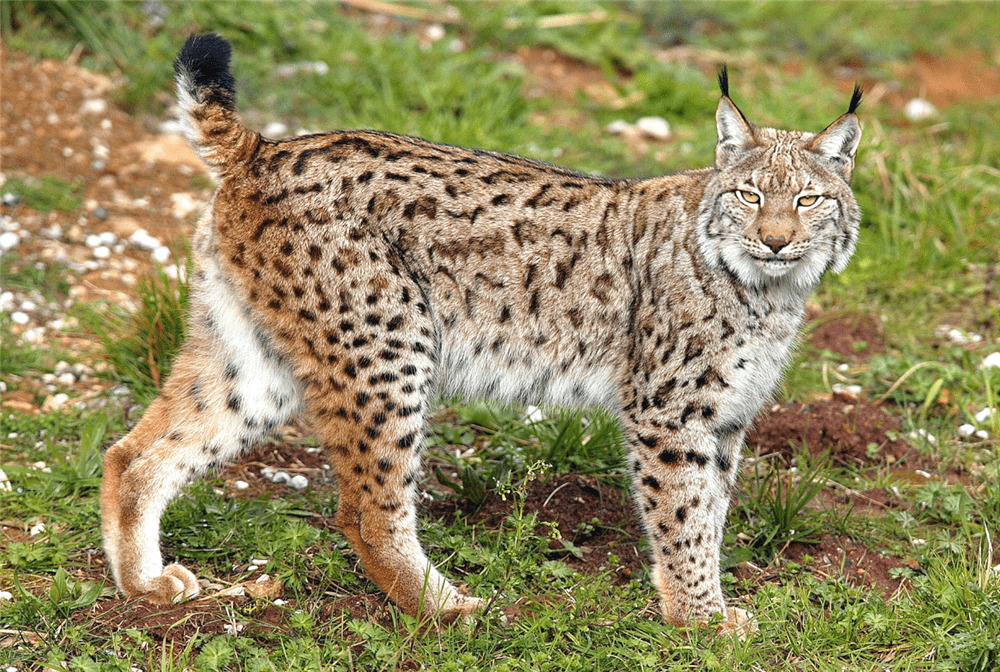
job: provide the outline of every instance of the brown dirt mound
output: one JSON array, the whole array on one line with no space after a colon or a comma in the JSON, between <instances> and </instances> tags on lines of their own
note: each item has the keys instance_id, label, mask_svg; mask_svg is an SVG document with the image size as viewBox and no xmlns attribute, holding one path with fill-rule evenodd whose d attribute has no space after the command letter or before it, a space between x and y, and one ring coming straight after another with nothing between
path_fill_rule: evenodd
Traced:
<instances>
[{"instance_id":1,"label":"brown dirt mound","mask_svg":"<svg viewBox=\"0 0 1000 672\"><path fill-rule=\"evenodd\" d=\"M805 564L806 556L811 556L812 560L808 566L815 576L821 579L836 577L843 579L852 586L878 590L887 600L901 588L902 580L890 577L890 570L907 566L907 561L891 555L880 555L877 550L857 543L849 538L824 536L819 544L791 543L782 554L784 560Z\"/></svg>"},{"instance_id":2,"label":"brown dirt mound","mask_svg":"<svg viewBox=\"0 0 1000 672\"><path fill-rule=\"evenodd\" d=\"M809 344L820 350L827 350L843 357L849 361L886 352L886 346L883 326L876 316L860 313L845 313L816 319L815 328L808 339Z\"/></svg>"},{"instance_id":3,"label":"brown dirt mound","mask_svg":"<svg viewBox=\"0 0 1000 672\"><path fill-rule=\"evenodd\" d=\"M894 437L900 430L898 420L870 401L863 399L854 405L835 400L816 401L808 404L790 403L773 407L771 411L759 417L754 428L747 437L747 454L780 454L787 462L806 446L811 455L818 456L828 451L836 464L851 466L892 465L909 458L916 459L920 454L904 440L890 438L889 431Z\"/></svg>"},{"instance_id":4,"label":"brown dirt mound","mask_svg":"<svg viewBox=\"0 0 1000 672\"><path fill-rule=\"evenodd\" d=\"M98 602L90 613L78 612L73 619L86 627L92 627L95 622L109 631L122 631L126 629L141 629L162 640L175 639L186 639L198 632L212 634L233 634L234 630L244 635L261 635L288 627L288 611L278 606L265 602L259 602L249 597L233 597L229 598L206 598L168 605L155 605L145 601L119 598Z\"/></svg>"},{"instance_id":5,"label":"brown dirt mound","mask_svg":"<svg viewBox=\"0 0 1000 672\"><path fill-rule=\"evenodd\" d=\"M547 523L556 523L563 538L571 542L583 552L580 558L568 552L561 559L576 571L593 575L609 569L613 571L617 581L626 582L643 569L646 559L637 545L642 534L631 498L619 488L607 484L592 476L555 474L526 484L525 510L537 512L539 525L536 531L539 535L548 535ZM426 515L441 519L448 526L460 511L471 523L484 522L488 527L497 528L514 509L513 497L508 496L505 502L498 494L492 493L479 510L466 499L451 498L430 504ZM614 567L608 564L608 554L618 555L619 561ZM559 540L551 540L550 548L563 549Z\"/></svg>"}]
</instances>

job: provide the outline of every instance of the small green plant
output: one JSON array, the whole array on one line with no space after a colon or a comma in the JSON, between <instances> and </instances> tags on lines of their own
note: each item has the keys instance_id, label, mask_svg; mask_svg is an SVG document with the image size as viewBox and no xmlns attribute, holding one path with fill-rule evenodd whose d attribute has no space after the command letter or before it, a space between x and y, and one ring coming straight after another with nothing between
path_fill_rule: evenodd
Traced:
<instances>
[{"instance_id":1,"label":"small green plant","mask_svg":"<svg viewBox=\"0 0 1000 672\"><path fill-rule=\"evenodd\" d=\"M189 286L186 275L182 274L175 283L158 266L152 274L141 279L137 291L140 306L134 313L123 313L109 309L103 314L104 322L99 322L96 315L91 321L90 327L100 338L106 357L120 377L129 385L139 401L148 401L156 395L169 374L172 362L186 336L186 314ZM186 268L191 269L191 257L188 253Z\"/></svg>"},{"instance_id":2,"label":"small green plant","mask_svg":"<svg viewBox=\"0 0 1000 672\"><path fill-rule=\"evenodd\" d=\"M809 543L817 541L821 535L826 514L805 508L826 485L825 473L829 470L829 461L809 461L799 458L805 466L796 473L789 470L782 475L777 468L769 468L762 473L759 463L755 465L748 502L740 506L756 523L751 546L757 549L760 556L768 561L785 545L795 541Z\"/></svg>"},{"instance_id":3,"label":"small green plant","mask_svg":"<svg viewBox=\"0 0 1000 672\"><path fill-rule=\"evenodd\" d=\"M56 211L69 213L81 208L84 186L82 179L71 182L59 177L50 175L45 175L38 178L16 178L8 180L4 185L4 191L18 195L26 206L43 212Z\"/></svg>"}]
</instances>

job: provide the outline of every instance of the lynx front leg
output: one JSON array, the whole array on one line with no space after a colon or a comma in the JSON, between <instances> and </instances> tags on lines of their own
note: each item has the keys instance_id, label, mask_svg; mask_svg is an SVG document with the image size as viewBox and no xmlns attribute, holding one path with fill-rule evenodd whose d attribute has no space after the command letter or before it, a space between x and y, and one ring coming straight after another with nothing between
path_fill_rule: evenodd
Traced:
<instances>
[{"instance_id":1,"label":"lynx front leg","mask_svg":"<svg viewBox=\"0 0 1000 672\"><path fill-rule=\"evenodd\" d=\"M720 546L722 542L722 528L728 507L730 487L717 455L718 441L711 434L681 430L665 432L653 427L638 427L631 456L635 494L650 542L653 559L652 576L660 595L664 620L675 625L706 619L718 613L727 614L720 583ZM727 468L735 472L735 464Z\"/></svg>"}]
</instances>

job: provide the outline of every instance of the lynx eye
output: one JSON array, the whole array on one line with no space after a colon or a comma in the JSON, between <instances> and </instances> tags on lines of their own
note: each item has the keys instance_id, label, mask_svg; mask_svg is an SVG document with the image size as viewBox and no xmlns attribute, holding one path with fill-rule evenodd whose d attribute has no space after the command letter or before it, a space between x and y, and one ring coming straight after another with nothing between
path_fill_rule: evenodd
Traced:
<instances>
[{"instance_id":1,"label":"lynx eye","mask_svg":"<svg viewBox=\"0 0 1000 672\"><path fill-rule=\"evenodd\" d=\"M735 192L740 200L747 205L756 205L760 203L761 198L758 193L746 190L737 190Z\"/></svg>"},{"instance_id":2,"label":"lynx eye","mask_svg":"<svg viewBox=\"0 0 1000 672\"><path fill-rule=\"evenodd\" d=\"M808 196L804 196L798 199L797 206L807 208L813 206L817 204L821 198L821 196L815 195Z\"/></svg>"}]
</instances>

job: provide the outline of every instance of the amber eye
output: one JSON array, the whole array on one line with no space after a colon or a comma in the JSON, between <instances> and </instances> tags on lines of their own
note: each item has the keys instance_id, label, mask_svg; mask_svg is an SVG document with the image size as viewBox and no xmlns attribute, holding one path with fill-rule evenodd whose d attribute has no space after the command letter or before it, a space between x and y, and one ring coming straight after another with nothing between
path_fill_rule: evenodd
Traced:
<instances>
[{"instance_id":1,"label":"amber eye","mask_svg":"<svg viewBox=\"0 0 1000 672\"><path fill-rule=\"evenodd\" d=\"M820 196L816 195L812 195L808 196L804 196L798 199L797 204L800 207L809 207L814 205L820 200Z\"/></svg>"},{"instance_id":2,"label":"amber eye","mask_svg":"<svg viewBox=\"0 0 1000 672\"><path fill-rule=\"evenodd\" d=\"M760 196L754 192L746 190L736 190L736 193L740 200L749 205L755 205L760 203Z\"/></svg>"}]
</instances>

